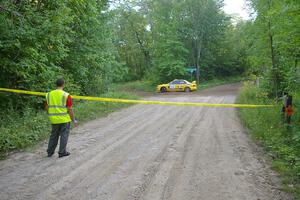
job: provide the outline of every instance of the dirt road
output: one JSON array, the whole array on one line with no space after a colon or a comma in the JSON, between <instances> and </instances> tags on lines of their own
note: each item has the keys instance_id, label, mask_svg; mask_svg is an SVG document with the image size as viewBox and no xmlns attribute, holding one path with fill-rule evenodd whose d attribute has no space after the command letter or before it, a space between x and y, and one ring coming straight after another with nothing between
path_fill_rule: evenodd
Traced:
<instances>
[{"instance_id":1,"label":"dirt road","mask_svg":"<svg viewBox=\"0 0 300 200\"><path fill-rule=\"evenodd\" d=\"M85 124L74 130L77 134L70 136L68 147L71 153L71 157L61 158L45 158L46 144L32 152L18 153L4 161L0 161L0 199L48 199L81 199L118 200L132 200L136 199L151 200L269 200L291 199L278 189L278 180L261 154L259 150L247 136L239 121L236 109L228 108L185 107L150 105L135 105L129 108L112 114L105 118L98 119ZM171 94L160 94L147 98L153 100L199 102L224 103L234 103L238 85L233 84L218 87L198 93L188 94L183 93Z\"/></svg>"}]
</instances>

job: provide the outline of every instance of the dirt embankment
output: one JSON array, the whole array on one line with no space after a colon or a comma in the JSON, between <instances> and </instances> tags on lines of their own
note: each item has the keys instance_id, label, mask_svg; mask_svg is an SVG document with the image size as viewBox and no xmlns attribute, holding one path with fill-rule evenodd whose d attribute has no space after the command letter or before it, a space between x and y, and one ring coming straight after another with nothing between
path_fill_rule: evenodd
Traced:
<instances>
[{"instance_id":1,"label":"dirt embankment","mask_svg":"<svg viewBox=\"0 0 300 200\"><path fill-rule=\"evenodd\" d=\"M231 108L186 107L151 105L137 105L112 114L107 117L92 121L72 130L78 134L70 136L68 147L71 153L70 157L59 159L55 156L51 158L46 158L46 144L32 152L18 153L4 161L0 161L0 199L89 199L112 200L142 199L149 200L181 200L185 199L192 200L286 200L290 198L278 189L278 181L275 174L271 171L268 165L255 146L248 137L238 119L236 109ZM238 85L231 84L192 94L178 93L176 95L160 94L147 98L152 100L222 103L234 103Z\"/></svg>"}]
</instances>

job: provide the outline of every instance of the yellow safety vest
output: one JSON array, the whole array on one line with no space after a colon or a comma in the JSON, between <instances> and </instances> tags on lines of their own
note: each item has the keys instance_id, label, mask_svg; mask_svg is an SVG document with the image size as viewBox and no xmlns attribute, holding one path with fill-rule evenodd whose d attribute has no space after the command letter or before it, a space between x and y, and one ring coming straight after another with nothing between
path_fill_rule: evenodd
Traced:
<instances>
[{"instance_id":1,"label":"yellow safety vest","mask_svg":"<svg viewBox=\"0 0 300 200\"><path fill-rule=\"evenodd\" d=\"M60 90L56 89L58 90L54 90L46 94L46 98L48 106L48 115L51 123L54 124L58 124L67 123L71 121L71 119L69 115L68 110L66 106L67 100L67 98L69 94L63 91L64 90Z\"/></svg>"}]
</instances>

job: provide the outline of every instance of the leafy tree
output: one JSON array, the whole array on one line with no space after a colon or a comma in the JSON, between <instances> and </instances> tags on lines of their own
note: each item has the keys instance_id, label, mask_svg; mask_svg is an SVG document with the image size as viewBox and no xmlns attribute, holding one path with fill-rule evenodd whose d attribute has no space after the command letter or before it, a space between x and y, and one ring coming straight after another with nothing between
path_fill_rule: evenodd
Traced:
<instances>
[{"instance_id":1,"label":"leafy tree","mask_svg":"<svg viewBox=\"0 0 300 200\"><path fill-rule=\"evenodd\" d=\"M115 49L112 43L111 33L111 29L108 24L111 16L107 11L108 7L107 1L87 0L78 1L74 0L62 1L63 0L11 1L1 1L0 8L0 19L2 23L0 25L0 82L2 87L44 91L48 91L53 88L54 82L59 76L64 77L67 81L67 90L73 93L94 94L98 94L104 91L106 86L112 81L113 77L110 71L116 71L119 66L115 59ZM1 94L1 107L8 108L18 109L22 110L27 104L31 106L38 106L43 100L36 98L32 98L6 94Z\"/></svg>"},{"instance_id":2,"label":"leafy tree","mask_svg":"<svg viewBox=\"0 0 300 200\"><path fill-rule=\"evenodd\" d=\"M155 75L153 79L157 82L169 81L175 78L182 77L185 75L185 67L187 62L186 58L188 53L188 51L185 47L184 43L181 39L179 29L180 24L178 20L180 12L180 4L175 1L162 1L160 2L153 2L152 7L155 12L152 16L151 30L153 31L153 36L154 42L153 46L154 68L152 71Z\"/></svg>"},{"instance_id":3,"label":"leafy tree","mask_svg":"<svg viewBox=\"0 0 300 200\"><path fill-rule=\"evenodd\" d=\"M151 37L150 32L151 31L147 30L148 21L141 8L139 5L139 2L124 2L124 4L120 4L114 11L115 15L114 25L116 34L115 43L118 49L119 56L120 62L125 64L128 69L129 77L125 80L134 80L141 79L145 75L146 71L150 69L151 65Z\"/></svg>"},{"instance_id":4,"label":"leafy tree","mask_svg":"<svg viewBox=\"0 0 300 200\"><path fill-rule=\"evenodd\" d=\"M225 30L224 29L227 24L225 15L221 11L222 6L221 1L207 0L190 0L182 2L181 8L182 6L181 19L181 29L182 37L187 43L187 48L190 49L191 57L190 63L197 67L197 80L199 83L200 75L200 65L213 67L213 61L216 57L214 50L213 43L218 41L220 35L224 34ZM210 68L205 68L201 73L205 74L207 69L210 72ZM215 76L214 70L211 71Z\"/></svg>"},{"instance_id":5,"label":"leafy tree","mask_svg":"<svg viewBox=\"0 0 300 200\"><path fill-rule=\"evenodd\" d=\"M254 65L253 66L259 67L260 74L265 82L265 87L271 95L278 97L281 91L295 91L297 86L299 83L299 65L298 67L299 54L299 17L298 13L300 4L295 1L286 0L288 1L262 0L252 0L250 3L257 13L257 17L253 23L249 28L253 34L248 36L253 40L250 46L250 51L248 51L248 56Z\"/></svg>"}]
</instances>

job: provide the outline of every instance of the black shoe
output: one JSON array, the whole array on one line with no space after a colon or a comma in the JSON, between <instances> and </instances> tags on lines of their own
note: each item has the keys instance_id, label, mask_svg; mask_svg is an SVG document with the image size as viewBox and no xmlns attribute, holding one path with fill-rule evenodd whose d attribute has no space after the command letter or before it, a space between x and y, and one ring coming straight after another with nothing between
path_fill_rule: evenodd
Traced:
<instances>
[{"instance_id":1,"label":"black shoe","mask_svg":"<svg viewBox=\"0 0 300 200\"><path fill-rule=\"evenodd\" d=\"M62 154L59 154L59 158L66 156L69 156L70 154L70 152L66 152Z\"/></svg>"},{"instance_id":2,"label":"black shoe","mask_svg":"<svg viewBox=\"0 0 300 200\"><path fill-rule=\"evenodd\" d=\"M47 157L53 157L51 156L55 153L48 153Z\"/></svg>"}]
</instances>

